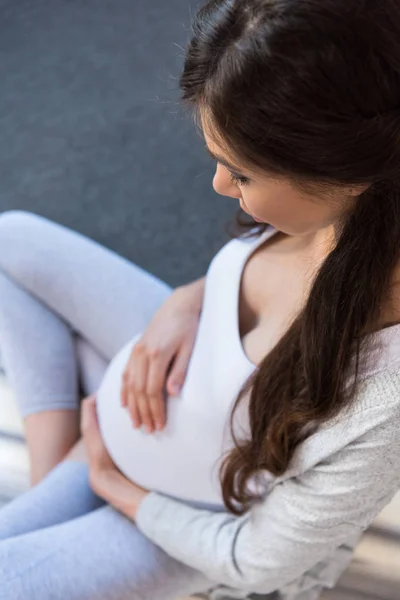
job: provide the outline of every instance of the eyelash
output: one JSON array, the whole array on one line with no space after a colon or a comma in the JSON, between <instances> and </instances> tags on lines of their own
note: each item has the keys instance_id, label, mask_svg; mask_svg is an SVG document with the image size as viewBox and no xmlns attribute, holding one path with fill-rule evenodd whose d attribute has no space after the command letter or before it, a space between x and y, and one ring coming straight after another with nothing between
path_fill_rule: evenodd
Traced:
<instances>
[{"instance_id":1,"label":"eyelash","mask_svg":"<svg viewBox=\"0 0 400 600\"><path fill-rule=\"evenodd\" d=\"M247 177L242 177L234 175L231 171L229 171L231 182L235 185L247 185L251 182L250 181ZM222 164L217 161L216 160L217 164Z\"/></svg>"},{"instance_id":2,"label":"eyelash","mask_svg":"<svg viewBox=\"0 0 400 600\"><path fill-rule=\"evenodd\" d=\"M236 185L248 185L250 181L249 180L248 178L244 177L239 177L230 172L230 178L232 183Z\"/></svg>"}]
</instances>

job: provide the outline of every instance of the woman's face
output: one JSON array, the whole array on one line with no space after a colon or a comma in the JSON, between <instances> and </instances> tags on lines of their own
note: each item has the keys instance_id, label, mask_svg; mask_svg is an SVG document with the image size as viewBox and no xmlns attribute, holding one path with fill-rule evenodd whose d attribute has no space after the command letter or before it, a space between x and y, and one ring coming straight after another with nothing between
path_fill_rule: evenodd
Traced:
<instances>
[{"instance_id":1,"label":"woman's face","mask_svg":"<svg viewBox=\"0 0 400 600\"><path fill-rule=\"evenodd\" d=\"M217 166L213 181L213 188L219 194L237 199L242 209L258 221L269 223L279 230L289 235L306 237L333 225L343 212L345 206L349 210L356 195L360 194L364 190L355 187L346 194L333 189L320 195L308 194L297 189L289 180L250 170L242 167L224 154L220 147L209 137L203 127L203 133L207 149L217 162Z\"/></svg>"}]
</instances>

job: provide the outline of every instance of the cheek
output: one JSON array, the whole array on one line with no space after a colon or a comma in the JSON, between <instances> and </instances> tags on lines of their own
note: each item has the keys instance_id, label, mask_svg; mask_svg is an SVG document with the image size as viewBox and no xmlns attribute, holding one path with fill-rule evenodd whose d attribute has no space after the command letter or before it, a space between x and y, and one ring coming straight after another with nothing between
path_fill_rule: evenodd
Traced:
<instances>
[{"instance_id":1,"label":"cheek","mask_svg":"<svg viewBox=\"0 0 400 600\"><path fill-rule=\"evenodd\" d=\"M251 213L260 219L277 225L290 219L297 220L304 210L304 202L301 201L293 189L279 182L269 182L267 185L258 187L250 183L249 186L241 186L240 190L242 199L245 205Z\"/></svg>"},{"instance_id":2,"label":"cheek","mask_svg":"<svg viewBox=\"0 0 400 600\"><path fill-rule=\"evenodd\" d=\"M305 234L316 231L329 225L333 220L332 208L329 202L322 200L312 199L302 195L291 186L279 183L269 184L258 190L250 185L241 187L242 199L248 211L261 220L272 224L276 228L290 235Z\"/></svg>"},{"instance_id":3,"label":"cheek","mask_svg":"<svg viewBox=\"0 0 400 600\"><path fill-rule=\"evenodd\" d=\"M256 216L267 221L268 217L272 216L278 212L279 213L282 209L283 203L281 198L279 198L269 190L257 190L251 183L247 186L240 186L240 193L242 201L247 209Z\"/></svg>"}]
</instances>

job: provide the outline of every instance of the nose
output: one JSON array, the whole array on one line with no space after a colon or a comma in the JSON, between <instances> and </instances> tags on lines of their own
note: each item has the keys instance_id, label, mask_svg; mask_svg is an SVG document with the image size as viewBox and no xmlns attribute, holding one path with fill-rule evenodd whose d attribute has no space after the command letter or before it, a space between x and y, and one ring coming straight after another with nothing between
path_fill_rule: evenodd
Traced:
<instances>
[{"instance_id":1,"label":"nose","mask_svg":"<svg viewBox=\"0 0 400 600\"><path fill-rule=\"evenodd\" d=\"M228 169L221 165L217 165L215 174L213 178L213 187L216 192L221 195L239 199L241 198L241 194L238 186L232 183Z\"/></svg>"}]
</instances>

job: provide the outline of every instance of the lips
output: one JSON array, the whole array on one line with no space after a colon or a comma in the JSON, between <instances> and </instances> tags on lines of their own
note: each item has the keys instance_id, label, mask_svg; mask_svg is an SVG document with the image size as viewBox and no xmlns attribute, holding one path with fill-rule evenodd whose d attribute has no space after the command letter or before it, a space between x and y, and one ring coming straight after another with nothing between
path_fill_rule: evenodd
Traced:
<instances>
[{"instance_id":1,"label":"lips","mask_svg":"<svg viewBox=\"0 0 400 600\"><path fill-rule=\"evenodd\" d=\"M264 221L254 216L248 209L241 197L239 200L241 207L244 211L245 212L251 216L255 221L259 223L263 223Z\"/></svg>"}]
</instances>

